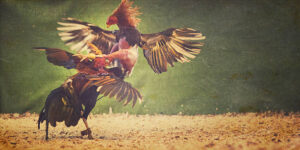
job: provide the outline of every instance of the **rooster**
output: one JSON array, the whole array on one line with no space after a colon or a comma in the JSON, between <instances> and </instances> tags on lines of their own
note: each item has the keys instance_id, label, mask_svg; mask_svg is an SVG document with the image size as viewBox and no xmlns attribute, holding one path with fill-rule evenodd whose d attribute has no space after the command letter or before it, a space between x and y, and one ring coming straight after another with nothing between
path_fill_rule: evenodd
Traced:
<instances>
[{"instance_id":1,"label":"rooster","mask_svg":"<svg viewBox=\"0 0 300 150\"><path fill-rule=\"evenodd\" d=\"M119 101L125 100L125 105L132 101L134 106L137 100L142 100L142 97L140 93L128 83L124 81L124 73L121 68L116 67L110 68L106 68L110 63L110 61L103 57L101 57L102 52L100 51L93 52L86 56L83 55L73 54L60 49L52 48L39 47L35 48L46 52L48 61L58 66L62 66L68 69L77 69L78 73L69 78L59 87L53 90L48 96L46 100L45 105L39 116L38 123L38 127L40 130L40 123L46 120L46 141L48 138L48 133L49 123L54 127L56 126L56 122L64 121L66 126L76 126L81 117L87 129L81 132L81 136L88 135L88 139L92 139L92 132L87 123L87 117L96 104L98 95L103 93L103 96L115 97ZM84 110L82 107L83 104Z\"/></svg>"},{"instance_id":2,"label":"rooster","mask_svg":"<svg viewBox=\"0 0 300 150\"><path fill-rule=\"evenodd\" d=\"M105 49L109 51L109 55L103 56L112 60L121 60L121 64L125 67L125 72L130 75L136 63L138 56L138 46L143 49L144 56L155 73L167 72L167 66L169 65L173 67L175 62L190 62L189 58L195 58L195 54L199 54L201 49L199 47L203 46L203 43L197 41L205 39L205 36L196 30L189 28L169 28L159 33L145 34L140 33L136 28L139 22L141 21L137 16L141 14L138 7L132 7L133 2L126 0L122 0L120 4L108 18L106 23L108 28L112 25L117 25L120 30L112 31L105 30L95 25L72 18L64 18L62 22L57 22L62 26L57 28L60 32L61 39L65 41L66 45L70 45L72 50L80 52L88 48L88 42L93 44L100 49ZM130 59L124 59L125 57Z\"/></svg>"},{"instance_id":3,"label":"rooster","mask_svg":"<svg viewBox=\"0 0 300 150\"><path fill-rule=\"evenodd\" d=\"M126 0L122 0L120 4L108 18L106 23L108 28L112 25L117 25L120 29L115 31L108 31L90 23L81 21L73 18L65 18L60 22L57 23L61 26L56 29L60 31L59 35L66 45L70 46L70 49L77 52L75 55L59 49L43 48L38 48L46 51L48 61L67 68L77 68L79 73L71 77L60 87L52 91L47 98L45 105L40 114L39 123L46 120L46 138L48 138L48 124L55 126L56 121L65 121L66 126L76 125L81 116L86 126L87 130L82 131L82 135L88 134L88 138L92 138L90 129L87 124L86 120L89 113L95 105L98 94L102 94L105 96L114 97L120 101L127 99L124 104L128 104L132 99L134 107L137 100L142 100L142 95L128 83L124 81L124 78L130 76L137 61L138 55L138 46L143 49L144 56L155 73L159 73L166 72L168 66L174 66L174 62L190 62L189 58L195 58L195 55L200 53L200 47L204 45L200 41L206 38L199 32L190 28L170 28L158 33L150 34L142 34L136 28L140 20L137 16L141 14L138 7L132 7L133 2ZM81 52L86 50L90 55L84 56ZM82 103L85 107L85 110L82 109Z\"/></svg>"}]
</instances>

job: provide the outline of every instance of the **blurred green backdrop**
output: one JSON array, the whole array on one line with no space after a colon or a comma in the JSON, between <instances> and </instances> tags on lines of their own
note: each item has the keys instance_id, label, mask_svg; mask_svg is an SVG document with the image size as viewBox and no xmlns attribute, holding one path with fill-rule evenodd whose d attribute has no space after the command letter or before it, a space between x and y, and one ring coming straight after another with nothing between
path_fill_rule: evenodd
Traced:
<instances>
[{"instance_id":1,"label":"blurred green backdrop","mask_svg":"<svg viewBox=\"0 0 300 150\"><path fill-rule=\"evenodd\" d=\"M158 32L170 27L189 27L199 30L206 36L205 45L197 58L186 64L176 64L174 68L169 68L168 72L158 75L153 72L140 52L140 57L132 76L126 80L141 91L144 97L144 102L132 108L121 104L112 99L105 98L98 102L93 111L95 113L107 113L111 105L113 112L126 112L140 114L192 114L198 114L273 110L300 111L300 76L299 1L279 0L255 0L249 1L235 0L138 0L134 2L143 13L140 17L142 21L138 28L143 33L149 33ZM36 112L40 111L49 92L63 83L66 78L74 74L76 70L68 70L48 63L43 52L35 51L31 47L41 46L68 49L60 39L56 32L57 22L64 17L72 17L98 25L105 28L105 20L118 5L121 0L84 0L80 1L44 0L0 0L1 10L0 14L1 18L0 46L1 50L0 63L1 112ZM118 29L114 27L110 29Z\"/></svg>"}]
</instances>

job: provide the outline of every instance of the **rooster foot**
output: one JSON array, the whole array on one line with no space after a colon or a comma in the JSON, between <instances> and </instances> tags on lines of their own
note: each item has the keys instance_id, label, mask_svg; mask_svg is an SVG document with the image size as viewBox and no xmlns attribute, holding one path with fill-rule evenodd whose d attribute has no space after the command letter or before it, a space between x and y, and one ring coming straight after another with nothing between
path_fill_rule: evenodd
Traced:
<instances>
[{"instance_id":1,"label":"rooster foot","mask_svg":"<svg viewBox=\"0 0 300 150\"><path fill-rule=\"evenodd\" d=\"M94 139L91 134L88 134L88 139Z\"/></svg>"},{"instance_id":2,"label":"rooster foot","mask_svg":"<svg viewBox=\"0 0 300 150\"><path fill-rule=\"evenodd\" d=\"M93 139L92 134L92 132L89 127L88 129L81 131L81 136L83 136L88 135L88 139Z\"/></svg>"}]
</instances>

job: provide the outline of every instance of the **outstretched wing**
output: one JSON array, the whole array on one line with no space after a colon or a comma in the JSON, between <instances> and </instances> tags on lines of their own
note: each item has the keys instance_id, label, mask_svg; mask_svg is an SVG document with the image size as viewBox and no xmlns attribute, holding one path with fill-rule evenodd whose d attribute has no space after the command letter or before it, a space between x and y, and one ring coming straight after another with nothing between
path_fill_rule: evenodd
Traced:
<instances>
[{"instance_id":1,"label":"outstretched wing","mask_svg":"<svg viewBox=\"0 0 300 150\"><path fill-rule=\"evenodd\" d=\"M195 58L194 54L199 54L201 49L199 47L204 45L200 42L195 42L206 38L199 32L193 29L189 28L170 28L166 30L158 33L152 34L141 34L141 41L140 45L143 49L144 55L147 59L148 63L154 71L154 72L159 73L166 72L168 64L173 67L173 63L178 61L182 63L185 62L189 62L189 58Z\"/></svg>"},{"instance_id":2,"label":"outstretched wing","mask_svg":"<svg viewBox=\"0 0 300 150\"><path fill-rule=\"evenodd\" d=\"M60 49L54 48L38 47L33 48L37 50L45 51L47 56L47 60L51 63L55 65L62 66L68 69L71 69L76 67L75 61L73 56L72 56L73 54Z\"/></svg>"},{"instance_id":3,"label":"outstretched wing","mask_svg":"<svg viewBox=\"0 0 300 150\"><path fill-rule=\"evenodd\" d=\"M61 31L59 35L66 45L70 46L71 50L73 50L79 52L86 50L90 53L90 49L88 49L88 43L91 43L95 45L98 49L102 51L103 54L109 54L110 51L115 42L116 38L112 31L108 31L101 28L92 24L85 22L72 18L63 18L63 22L58 22L58 24L62 26L57 28L57 30Z\"/></svg>"},{"instance_id":4,"label":"outstretched wing","mask_svg":"<svg viewBox=\"0 0 300 150\"><path fill-rule=\"evenodd\" d=\"M132 107L135 105L137 100L142 101L142 97L138 90L132 87L130 83L123 81L123 80L116 77L110 76L103 76L89 75L91 76L86 76L86 77L89 81L84 85L80 93L82 93L89 88L93 86L98 86L97 91L105 96L117 98L116 99L120 102L124 100L125 100L124 105L126 105L131 101L133 101Z\"/></svg>"}]
</instances>

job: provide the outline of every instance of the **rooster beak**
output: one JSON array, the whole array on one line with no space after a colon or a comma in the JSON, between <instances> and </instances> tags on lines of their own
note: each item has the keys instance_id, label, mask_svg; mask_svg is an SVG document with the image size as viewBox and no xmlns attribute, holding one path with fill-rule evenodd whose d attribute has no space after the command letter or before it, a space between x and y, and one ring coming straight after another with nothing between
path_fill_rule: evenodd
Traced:
<instances>
[{"instance_id":1,"label":"rooster beak","mask_svg":"<svg viewBox=\"0 0 300 150\"><path fill-rule=\"evenodd\" d=\"M107 28L108 28L112 25L107 24Z\"/></svg>"}]
</instances>

